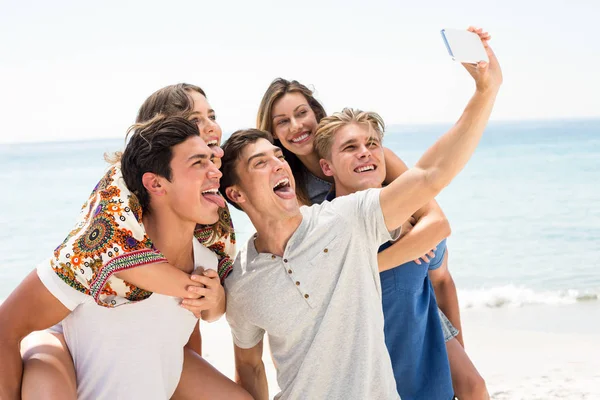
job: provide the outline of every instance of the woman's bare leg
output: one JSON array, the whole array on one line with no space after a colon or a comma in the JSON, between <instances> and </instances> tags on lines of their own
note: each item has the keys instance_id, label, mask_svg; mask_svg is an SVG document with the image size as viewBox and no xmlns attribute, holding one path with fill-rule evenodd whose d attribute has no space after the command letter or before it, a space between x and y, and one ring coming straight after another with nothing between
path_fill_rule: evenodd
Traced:
<instances>
[{"instance_id":1,"label":"woman's bare leg","mask_svg":"<svg viewBox=\"0 0 600 400\"><path fill-rule=\"evenodd\" d=\"M252 397L241 387L221 373L191 349L184 348L184 363L181 378L178 386L172 398L176 400L186 400L190 399L199 400L207 399L216 400L252 400Z\"/></svg>"},{"instance_id":2,"label":"woman's bare leg","mask_svg":"<svg viewBox=\"0 0 600 400\"><path fill-rule=\"evenodd\" d=\"M485 382L473 364L463 348L456 338L451 338L446 344L450 365L454 391L459 400L489 400L489 396Z\"/></svg>"},{"instance_id":3,"label":"woman's bare leg","mask_svg":"<svg viewBox=\"0 0 600 400\"><path fill-rule=\"evenodd\" d=\"M21 352L24 364L22 386L22 399L73 400L77 400L76 379L75 370L71 356L62 334L48 331L38 331L28 336L21 342Z\"/></svg>"}]
</instances>

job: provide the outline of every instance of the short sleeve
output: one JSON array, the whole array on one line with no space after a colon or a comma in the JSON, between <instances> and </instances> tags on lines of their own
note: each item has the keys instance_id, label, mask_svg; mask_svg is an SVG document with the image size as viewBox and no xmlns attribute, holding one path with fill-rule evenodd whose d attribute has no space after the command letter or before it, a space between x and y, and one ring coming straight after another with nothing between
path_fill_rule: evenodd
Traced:
<instances>
[{"instance_id":1,"label":"short sleeve","mask_svg":"<svg viewBox=\"0 0 600 400\"><path fill-rule=\"evenodd\" d=\"M247 314L244 308L245 303L237 299L244 296L237 290L234 296L227 285L231 282L226 281L225 288L227 299L227 303L226 318L231 330L233 340L235 345L243 349L248 349L254 347L264 338L265 330L250 322L247 318Z\"/></svg>"},{"instance_id":2,"label":"short sleeve","mask_svg":"<svg viewBox=\"0 0 600 400\"><path fill-rule=\"evenodd\" d=\"M50 293L56 298L67 308L72 311L80 304L83 303L88 296L83 293L79 288L71 287L62 279L56 274L52 268L50 260L46 260L37 266L37 274L43 284Z\"/></svg>"},{"instance_id":3,"label":"short sleeve","mask_svg":"<svg viewBox=\"0 0 600 400\"><path fill-rule=\"evenodd\" d=\"M435 255L435 256L431 261L430 259L429 270L435 270L439 268L442 264L446 251L446 239L444 239L436 246Z\"/></svg>"},{"instance_id":4,"label":"short sleeve","mask_svg":"<svg viewBox=\"0 0 600 400\"><path fill-rule=\"evenodd\" d=\"M231 312L228 304L226 316L227 321L230 327L234 343L239 347L243 349L249 349L255 346L263 339L265 331L249 322L241 315L234 311Z\"/></svg>"},{"instance_id":5,"label":"short sleeve","mask_svg":"<svg viewBox=\"0 0 600 400\"><path fill-rule=\"evenodd\" d=\"M112 307L147 298L152 294L116 277L115 273L139 266L160 262L167 262L166 258L155 248L146 234L142 221L142 209L136 196L130 192L124 182L119 165L113 165L95 187L88 200L84 205L74 228L63 242L55 251L50 263L52 269L59 278L72 288L84 294L92 296L97 303L104 306Z\"/></svg>"},{"instance_id":6,"label":"short sleeve","mask_svg":"<svg viewBox=\"0 0 600 400\"><path fill-rule=\"evenodd\" d=\"M368 189L368 190L357 192L349 195L336 198L331 204L335 207L338 214L348 221L350 225L355 229L359 229L365 240L380 245L388 241L398 239L401 232L401 228L390 232L387 229L380 203L380 195L381 189Z\"/></svg>"}]
</instances>

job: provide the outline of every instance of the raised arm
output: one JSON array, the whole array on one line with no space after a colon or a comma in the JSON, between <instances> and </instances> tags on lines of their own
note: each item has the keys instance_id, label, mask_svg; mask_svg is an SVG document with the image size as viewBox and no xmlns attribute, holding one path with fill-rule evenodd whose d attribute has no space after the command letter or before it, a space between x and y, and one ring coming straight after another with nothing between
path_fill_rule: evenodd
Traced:
<instances>
[{"instance_id":1,"label":"raised arm","mask_svg":"<svg viewBox=\"0 0 600 400\"><path fill-rule=\"evenodd\" d=\"M407 262L417 259L427 253L437 245L440 241L449 236L451 232L449 223L441 209L435 200L431 200L427 204L416 211L413 215L417 221L414 227L405 235L391 246L378 254L378 263L380 272L390 269ZM384 150L386 166L386 182L391 182L409 169L402 160L390 150L386 148Z\"/></svg>"},{"instance_id":2,"label":"raised arm","mask_svg":"<svg viewBox=\"0 0 600 400\"><path fill-rule=\"evenodd\" d=\"M490 60L489 65L481 61L477 66L465 64L465 67L474 79L476 84L476 91L456 124L430 147L413 167L392 182L381 191L380 201L387 228L393 230L399 227L417 210L437 195L464 167L472 155L479 142L490 116L502 79L501 69L493 52L487 43L488 35L478 30Z\"/></svg>"},{"instance_id":3,"label":"raised arm","mask_svg":"<svg viewBox=\"0 0 600 400\"><path fill-rule=\"evenodd\" d=\"M21 399L22 361L19 348L21 340L31 332L48 328L63 320L70 312L58 299L51 294L38 277L36 271L32 271L4 302L0 306L0 360L0 399Z\"/></svg>"},{"instance_id":4,"label":"raised arm","mask_svg":"<svg viewBox=\"0 0 600 400\"><path fill-rule=\"evenodd\" d=\"M263 346L263 339L255 346L248 349L243 349L234 344L235 368L235 381L251 394L255 400L268 400L269 396L265 368L262 360Z\"/></svg>"}]
</instances>

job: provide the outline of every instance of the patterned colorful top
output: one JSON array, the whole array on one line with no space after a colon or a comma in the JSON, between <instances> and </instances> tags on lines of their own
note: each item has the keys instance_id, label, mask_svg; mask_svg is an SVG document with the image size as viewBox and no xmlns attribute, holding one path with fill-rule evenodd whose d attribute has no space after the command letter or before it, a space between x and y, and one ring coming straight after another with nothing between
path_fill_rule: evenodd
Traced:
<instances>
[{"instance_id":1,"label":"patterned colorful top","mask_svg":"<svg viewBox=\"0 0 600 400\"><path fill-rule=\"evenodd\" d=\"M93 297L98 304L107 307L114 307L148 298L152 293L116 277L115 273L139 266L168 261L155 247L146 233L142 221L142 208L136 196L127 189L119 165L112 165L93 190L88 200L83 206L74 228L60 246L56 248L50 262L53 269L60 278L76 290ZM228 209L220 209L221 220L227 221L231 228L231 233L226 232L214 236L212 226L198 225L194 234L202 244L216 253L219 260L218 272L222 282L231 271L232 262L235 257L235 236Z\"/></svg>"}]
</instances>

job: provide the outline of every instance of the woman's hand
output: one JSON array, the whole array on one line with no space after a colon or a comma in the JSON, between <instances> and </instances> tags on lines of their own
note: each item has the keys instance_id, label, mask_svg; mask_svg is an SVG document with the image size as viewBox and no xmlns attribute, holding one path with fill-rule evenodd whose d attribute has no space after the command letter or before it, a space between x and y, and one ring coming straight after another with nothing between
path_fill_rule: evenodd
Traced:
<instances>
[{"instance_id":1,"label":"woman's hand","mask_svg":"<svg viewBox=\"0 0 600 400\"><path fill-rule=\"evenodd\" d=\"M202 312L216 308L222 307L225 301L225 293L217 272L211 269L207 269L200 274L192 274L191 279L202 286L189 286L188 291L195 294L200 297L197 299L184 299L180 305L192 312L197 318L202 318Z\"/></svg>"}]
</instances>

